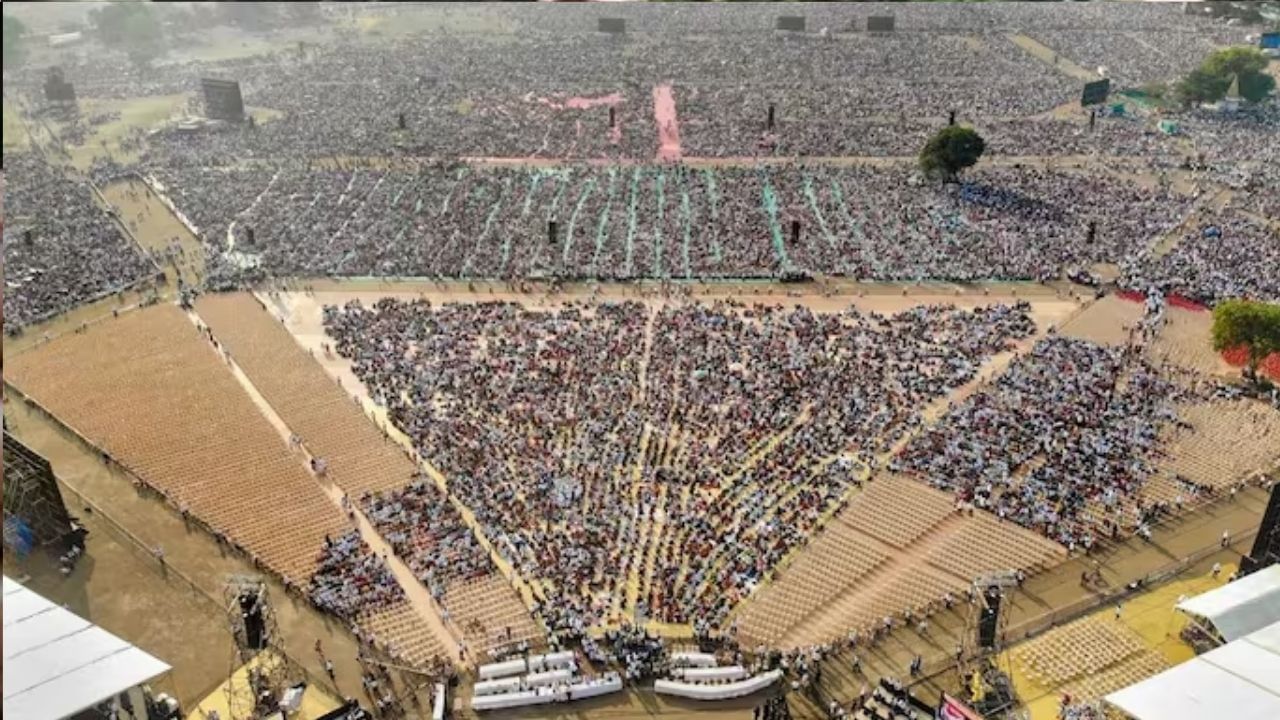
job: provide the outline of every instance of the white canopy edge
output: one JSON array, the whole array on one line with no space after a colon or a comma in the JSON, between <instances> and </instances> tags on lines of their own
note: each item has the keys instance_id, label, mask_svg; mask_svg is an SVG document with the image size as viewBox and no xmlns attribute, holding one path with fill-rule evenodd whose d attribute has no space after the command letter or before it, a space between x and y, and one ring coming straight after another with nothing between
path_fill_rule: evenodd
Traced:
<instances>
[{"instance_id":1,"label":"white canopy edge","mask_svg":"<svg viewBox=\"0 0 1280 720\"><path fill-rule=\"evenodd\" d=\"M1229 717L1233 720L1273 720L1280 717L1280 621L1242 639L1232 642L1139 683L1106 696L1106 702L1141 720L1198 720L1208 717Z\"/></svg>"},{"instance_id":2,"label":"white canopy edge","mask_svg":"<svg viewBox=\"0 0 1280 720\"><path fill-rule=\"evenodd\" d=\"M170 670L169 665L4 576L3 581L3 716L31 720L59 720L86 709Z\"/></svg>"},{"instance_id":3,"label":"white canopy edge","mask_svg":"<svg viewBox=\"0 0 1280 720\"><path fill-rule=\"evenodd\" d=\"M1177 604L1177 609L1208 620L1229 643L1280 620L1280 565L1274 565Z\"/></svg>"}]
</instances>

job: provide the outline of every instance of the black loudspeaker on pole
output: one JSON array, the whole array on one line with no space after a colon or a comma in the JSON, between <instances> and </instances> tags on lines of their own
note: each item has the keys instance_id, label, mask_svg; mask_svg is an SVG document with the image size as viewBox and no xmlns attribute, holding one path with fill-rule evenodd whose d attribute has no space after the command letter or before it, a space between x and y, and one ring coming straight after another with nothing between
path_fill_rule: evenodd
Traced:
<instances>
[{"instance_id":1,"label":"black loudspeaker on pole","mask_svg":"<svg viewBox=\"0 0 1280 720\"><path fill-rule=\"evenodd\" d=\"M800 240L801 225L799 220L793 220L791 224L792 245L798 245Z\"/></svg>"},{"instance_id":2,"label":"black loudspeaker on pole","mask_svg":"<svg viewBox=\"0 0 1280 720\"><path fill-rule=\"evenodd\" d=\"M956 123L956 111L952 109L949 113L949 126L954 126Z\"/></svg>"},{"instance_id":3,"label":"black loudspeaker on pole","mask_svg":"<svg viewBox=\"0 0 1280 720\"><path fill-rule=\"evenodd\" d=\"M548 222L548 243L553 246L557 243L557 223L554 219Z\"/></svg>"},{"instance_id":4,"label":"black loudspeaker on pole","mask_svg":"<svg viewBox=\"0 0 1280 720\"><path fill-rule=\"evenodd\" d=\"M1240 572L1243 576L1280 562L1280 482L1272 486L1269 502L1262 519L1250 554L1241 560Z\"/></svg>"},{"instance_id":5,"label":"black loudspeaker on pole","mask_svg":"<svg viewBox=\"0 0 1280 720\"><path fill-rule=\"evenodd\" d=\"M771 103L768 108L767 123L767 130L772 131L775 127L775 106Z\"/></svg>"},{"instance_id":6,"label":"black loudspeaker on pole","mask_svg":"<svg viewBox=\"0 0 1280 720\"><path fill-rule=\"evenodd\" d=\"M1003 596L1000 587L993 586L986 589L985 594L985 607L982 608L979 619L978 630L979 647L986 648L992 648L996 646L999 617Z\"/></svg>"}]
</instances>

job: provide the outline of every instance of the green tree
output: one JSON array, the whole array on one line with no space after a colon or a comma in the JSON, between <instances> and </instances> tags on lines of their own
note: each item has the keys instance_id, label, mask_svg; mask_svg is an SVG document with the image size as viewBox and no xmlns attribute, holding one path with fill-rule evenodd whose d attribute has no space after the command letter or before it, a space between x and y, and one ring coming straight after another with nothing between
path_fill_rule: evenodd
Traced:
<instances>
[{"instance_id":1,"label":"green tree","mask_svg":"<svg viewBox=\"0 0 1280 720\"><path fill-rule=\"evenodd\" d=\"M974 165L985 151L985 141L973 128L958 126L947 126L933 135L919 154L919 165L927 176L947 182L954 182L961 171Z\"/></svg>"},{"instance_id":2,"label":"green tree","mask_svg":"<svg viewBox=\"0 0 1280 720\"><path fill-rule=\"evenodd\" d=\"M112 3L90 11L89 21L99 39L105 46L125 51L133 62L144 65L165 52L164 37L160 22L149 3L128 2L124 3Z\"/></svg>"},{"instance_id":3,"label":"green tree","mask_svg":"<svg viewBox=\"0 0 1280 720\"><path fill-rule=\"evenodd\" d=\"M1264 72L1270 60L1258 48L1241 46L1221 49L1211 53L1203 63L1201 67L1212 74L1225 76L1238 75L1243 76L1249 74Z\"/></svg>"},{"instance_id":4,"label":"green tree","mask_svg":"<svg viewBox=\"0 0 1280 720\"><path fill-rule=\"evenodd\" d=\"M1239 90L1242 97L1251 102L1260 102L1268 96L1276 87L1276 79L1272 75L1264 73L1257 73L1241 77Z\"/></svg>"},{"instance_id":5,"label":"green tree","mask_svg":"<svg viewBox=\"0 0 1280 720\"><path fill-rule=\"evenodd\" d=\"M1196 104L1214 102L1223 98L1226 94L1231 83L1231 78L1219 76L1201 68L1192 71L1177 86L1179 98L1186 104Z\"/></svg>"},{"instance_id":6,"label":"green tree","mask_svg":"<svg viewBox=\"0 0 1280 720\"><path fill-rule=\"evenodd\" d=\"M26 53L23 37L26 31L25 25L17 18L6 14L3 18L3 64L7 67L16 67L22 64L25 59Z\"/></svg>"},{"instance_id":7,"label":"green tree","mask_svg":"<svg viewBox=\"0 0 1280 720\"><path fill-rule=\"evenodd\" d=\"M1250 300L1228 300L1217 305L1213 312L1212 341L1215 350L1220 352L1244 346L1248 354L1246 376L1256 383L1258 379L1257 369L1270 354L1280 352L1280 306Z\"/></svg>"},{"instance_id":8,"label":"green tree","mask_svg":"<svg viewBox=\"0 0 1280 720\"><path fill-rule=\"evenodd\" d=\"M1186 103L1215 102L1225 97L1233 81L1238 78L1241 97L1251 102L1258 102L1265 98L1275 87L1275 78L1265 73L1270 60L1259 49L1252 47L1232 47L1216 51L1208 56L1202 64L1179 83L1178 89L1181 99Z\"/></svg>"}]
</instances>

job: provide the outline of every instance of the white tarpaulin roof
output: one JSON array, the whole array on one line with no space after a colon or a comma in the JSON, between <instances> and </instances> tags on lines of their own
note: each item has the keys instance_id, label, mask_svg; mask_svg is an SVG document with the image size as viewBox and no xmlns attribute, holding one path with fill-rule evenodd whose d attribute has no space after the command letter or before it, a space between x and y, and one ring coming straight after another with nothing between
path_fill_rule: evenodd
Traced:
<instances>
[{"instance_id":1,"label":"white tarpaulin roof","mask_svg":"<svg viewBox=\"0 0 1280 720\"><path fill-rule=\"evenodd\" d=\"M1177 609L1202 617L1209 620L1228 643L1280 620L1280 565L1273 565L1255 573L1179 603Z\"/></svg>"},{"instance_id":2,"label":"white tarpaulin roof","mask_svg":"<svg viewBox=\"0 0 1280 720\"><path fill-rule=\"evenodd\" d=\"M58 720L83 710L168 671L169 665L9 579L3 577L3 716L25 720Z\"/></svg>"},{"instance_id":3,"label":"white tarpaulin roof","mask_svg":"<svg viewBox=\"0 0 1280 720\"><path fill-rule=\"evenodd\" d=\"M1280 717L1280 621L1268 627L1202 655L1142 682L1108 695L1106 701L1139 720L1199 720L1210 717L1222 717L1234 720L1273 720Z\"/></svg>"}]
</instances>

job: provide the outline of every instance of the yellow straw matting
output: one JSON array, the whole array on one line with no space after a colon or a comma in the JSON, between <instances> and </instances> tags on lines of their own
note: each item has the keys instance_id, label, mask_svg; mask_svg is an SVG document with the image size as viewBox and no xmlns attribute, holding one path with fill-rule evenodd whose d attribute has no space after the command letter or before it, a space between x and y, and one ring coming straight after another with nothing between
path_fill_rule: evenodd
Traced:
<instances>
[{"instance_id":1,"label":"yellow straw matting","mask_svg":"<svg viewBox=\"0 0 1280 720\"><path fill-rule=\"evenodd\" d=\"M1235 569L1235 565L1224 565L1216 580L1208 573L1176 579L1130 598L1123 603L1119 620L1115 619L1115 605L1107 605L1063 628L1086 622L1118 623L1140 639L1149 654L1145 653L1092 674L1095 680L1104 682L1125 664L1130 663L1138 668L1152 668L1151 661L1162 661L1171 666L1187 661L1196 655L1193 650L1178 637L1188 620L1173 608L1182 596L1191 597L1223 585ZM1078 679L1046 686L1032 667L1025 666L1020 656L1023 647L1037 639L1033 638L1009 649L1001 659L1001 664L1011 667L1014 686L1029 712L1031 720L1057 720L1060 699L1063 693L1077 689L1082 681Z\"/></svg>"},{"instance_id":2,"label":"yellow straw matting","mask_svg":"<svg viewBox=\"0 0 1280 720\"><path fill-rule=\"evenodd\" d=\"M289 715L292 720L314 720L335 709L341 704L339 700L331 696L328 691L310 683L306 688L299 710ZM220 720L236 720L229 708L227 689L228 683L223 683L202 700L196 707L188 713L186 720L205 720L211 711L216 711ZM248 676L249 668L270 660L263 658L269 651L264 651L251 661L235 671L230 682L234 682L237 690L243 693L249 693ZM250 698L238 703L238 707L245 708L253 706Z\"/></svg>"}]
</instances>

